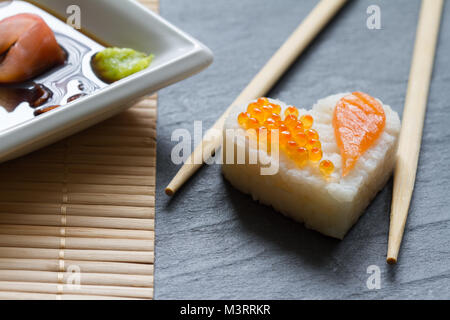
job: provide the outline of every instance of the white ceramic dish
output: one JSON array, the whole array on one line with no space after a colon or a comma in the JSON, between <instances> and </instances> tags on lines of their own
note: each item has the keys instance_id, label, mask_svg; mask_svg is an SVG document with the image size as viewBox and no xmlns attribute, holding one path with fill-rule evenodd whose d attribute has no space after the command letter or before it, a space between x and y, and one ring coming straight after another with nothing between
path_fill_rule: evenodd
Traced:
<instances>
[{"instance_id":1,"label":"white ceramic dish","mask_svg":"<svg viewBox=\"0 0 450 320\"><path fill-rule=\"evenodd\" d=\"M38 0L33 2L60 17L67 17L67 8L71 5L80 6L82 29L112 46L129 47L140 51L153 53L156 57L147 69L107 86L83 98L4 130L0 132L0 162L14 158L35 150L77 132L116 114L130 106L137 99L190 76L207 67L212 61L212 52L199 42L175 27L134 0ZM26 13L27 1L0 1L0 18L2 18L2 10L11 6L20 6ZM41 11L41 15L45 20L52 17L47 11ZM64 24L64 28L74 29Z\"/></svg>"}]
</instances>

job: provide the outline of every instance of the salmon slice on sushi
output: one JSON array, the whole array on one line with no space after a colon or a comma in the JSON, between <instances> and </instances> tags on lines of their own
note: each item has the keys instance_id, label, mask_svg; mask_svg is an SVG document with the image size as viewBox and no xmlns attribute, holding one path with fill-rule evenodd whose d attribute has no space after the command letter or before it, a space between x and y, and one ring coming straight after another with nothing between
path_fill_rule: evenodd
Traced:
<instances>
[{"instance_id":1,"label":"salmon slice on sushi","mask_svg":"<svg viewBox=\"0 0 450 320\"><path fill-rule=\"evenodd\" d=\"M222 170L225 177L236 188L251 195L253 199L267 205L310 228L332 237L342 239L362 214L370 202L385 184L391 175L394 166L397 142L401 124L397 113L377 99L361 92L335 94L318 101L311 110L299 109L277 100L262 98L244 105L234 107L227 117L224 127L224 160ZM245 155L245 161L238 159L240 155Z\"/></svg>"}]
</instances>

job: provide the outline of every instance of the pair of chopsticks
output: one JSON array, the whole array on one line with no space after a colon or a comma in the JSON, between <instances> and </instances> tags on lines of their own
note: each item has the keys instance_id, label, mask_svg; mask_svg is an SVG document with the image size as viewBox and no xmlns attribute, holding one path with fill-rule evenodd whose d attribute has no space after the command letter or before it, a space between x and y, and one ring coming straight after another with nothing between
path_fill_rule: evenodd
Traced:
<instances>
[{"instance_id":1,"label":"pair of chopsticks","mask_svg":"<svg viewBox=\"0 0 450 320\"><path fill-rule=\"evenodd\" d=\"M418 26L409 82L403 116L403 123L399 141L399 145L394 180L394 187L391 211L391 222L389 236L387 263L396 263L405 225L415 180L428 94L443 5L443 0L422 0L422 6ZM348 0L321 0L294 32L273 56L205 135L202 141L187 160L183 166L165 189L166 193L171 197L203 164L203 155L211 155L221 146L222 138L213 133L222 130L224 122L232 106L243 103L265 95L318 34L344 5Z\"/></svg>"}]
</instances>

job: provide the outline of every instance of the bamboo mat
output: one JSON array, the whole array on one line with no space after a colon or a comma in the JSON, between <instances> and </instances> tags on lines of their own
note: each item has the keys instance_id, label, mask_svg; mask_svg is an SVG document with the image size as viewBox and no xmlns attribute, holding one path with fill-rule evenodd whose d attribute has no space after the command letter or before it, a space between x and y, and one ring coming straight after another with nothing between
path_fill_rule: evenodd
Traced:
<instances>
[{"instance_id":1,"label":"bamboo mat","mask_svg":"<svg viewBox=\"0 0 450 320\"><path fill-rule=\"evenodd\" d=\"M156 153L156 96L151 96L119 115L72 137L29 155L0 165L0 299L116 299L137 298L152 299L153 292L155 173ZM158 11L158 0L140 0L152 10Z\"/></svg>"}]
</instances>

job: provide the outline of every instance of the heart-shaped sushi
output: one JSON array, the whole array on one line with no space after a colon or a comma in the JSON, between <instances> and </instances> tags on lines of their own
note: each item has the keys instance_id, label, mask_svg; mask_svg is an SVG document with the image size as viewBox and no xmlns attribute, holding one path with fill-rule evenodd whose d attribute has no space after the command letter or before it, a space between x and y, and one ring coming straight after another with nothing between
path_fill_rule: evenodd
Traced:
<instances>
[{"instance_id":1,"label":"heart-shaped sushi","mask_svg":"<svg viewBox=\"0 0 450 320\"><path fill-rule=\"evenodd\" d=\"M401 124L397 113L380 101L362 92L352 92L333 95L318 101L311 110L299 109L277 100L262 98L244 105L234 107L227 117L224 127L223 173L232 185L243 192L251 194L254 200L273 207L278 211L310 228L329 236L342 239L380 189L385 185L393 170L398 137Z\"/></svg>"}]
</instances>

